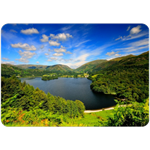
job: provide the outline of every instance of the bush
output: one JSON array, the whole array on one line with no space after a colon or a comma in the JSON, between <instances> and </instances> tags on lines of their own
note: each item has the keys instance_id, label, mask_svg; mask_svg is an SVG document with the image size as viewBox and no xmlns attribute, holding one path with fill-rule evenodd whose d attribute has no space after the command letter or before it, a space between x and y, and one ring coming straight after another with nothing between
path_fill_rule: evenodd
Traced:
<instances>
[{"instance_id":1,"label":"bush","mask_svg":"<svg viewBox=\"0 0 150 150\"><path fill-rule=\"evenodd\" d=\"M148 101L147 103L143 103L133 102L129 105L127 105L123 107L120 107L120 106L118 103L114 110L114 115L108 118L108 120L104 126L143 126L147 125L147 124L149 121L149 110L147 109L148 107Z\"/></svg>"}]
</instances>

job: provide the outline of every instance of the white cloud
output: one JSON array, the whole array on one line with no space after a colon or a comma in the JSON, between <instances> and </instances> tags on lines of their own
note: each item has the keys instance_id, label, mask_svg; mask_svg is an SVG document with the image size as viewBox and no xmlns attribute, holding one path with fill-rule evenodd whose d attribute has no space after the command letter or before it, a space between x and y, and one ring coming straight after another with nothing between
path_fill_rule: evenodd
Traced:
<instances>
[{"instance_id":1,"label":"white cloud","mask_svg":"<svg viewBox=\"0 0 150 150\"><path fill-rule=\"evenodd\" d=\"M9 58L2 57L4 58L1 59L5 60L9 60Z\"/></svg>"},{"instance_id":2,"label":"white cloud","mask_svg":"<svg viewBox=\"0 0 150 150\"><path fill-rule=\"evenodd\" d=\"M67 54L73 54L69 51L66 51L65 46L64 48L61 44L61 47L53 50L57 53L63 53L63 52Z\"/></svg>"},{"instance_id":3,"label":"white cloud","mask_svg":"<svg viewBox=\"0 0 150 150\"><path fill-rule=\"evenodd\" d=\"M121 56L121 54L115 54L116 58L117 57Z\"/></svg>"},{"instance_id":4,"label":"white cloud","mask_svg":"<svg viewBox=\"0 0 150 150\"><path fill-rule=\"evenodd\" d=\"M51 60L57 60L59 58L54 57L50 57Z\"/></svg>"},{"instance_id":5,"label":"white cloud","mask_svg":"<svg viewBox=\"0 0 150 150\"><path fill-rule=\"evenodd\" d=\"M42 36L42 39L39 40L42 42L48 42L49 36L46 36L44 33Z\"/></svg>"},{"instance_id":6,"label":"white cloud","mask_svg":"<svg viewBox=\"0 0 150 150\"><path fill-rule=\"evenodd\" d=\"M111 56L115 54L115 52L113 51L111 52L107 52L106 55Z\"/></svg>"},{"instance_id":7,"label":"white cloud","mask_svg":"<svg viewBox=\"0 0 150 150\"><path fill-rule=\"evenodd\" d=\"M147 38L134 42L130 43L129 45L133 47L134 47L137 46L135 47L139 46L148 45L149 43L149 39Z\"/></svg>"},{"instance_id":8,"label":"white cloud","mask_svg":"<svg viewBox=\"0 0 150 150\"><path fill-rule=\"evenodd\" d=\"M30 61L26 58L22 57L19 59L14 59L21 62L28 63Z\"/></svg>"},{"instance_id":9,"label":"white cloud","mask_svg":"<svg viewBox=\"0 0 150 150\"><path fill-rule=\"evenodd\" d=\"M129 31L130 30L130 26L129 25L126 31Z\"/></svg>"},{"instance_id":10,"label":"white cloud","mask_svg":"<svg viewBox=\"0 0 150 150\"><path fill-rule=\"evenodd\" d=\"M50 34L51 39L55 39L63 41L67 40L67 38L72 38L73 36L67 33L66 34L64 33L60 33L56 35L52 34Z\"/></svg>"},{"instance_id":11,"label":"white cloud","mask_svg":"<svg viewBox=\"0 0 150 150\"><path fill-rule=\"evenodd\" d=\"M9 31L12 32L17 33L17 31L12 29Z\"/></svg>"},{"instance_id":12,"label":"white cloud","mask_svg":"<svg viewBox=\"0 0 150 150\"><path fill-rule=\"evenodd\" d=\"M141 26L139 24L137 27L133 27L130 31L130 34L138 34L141 30L140 31Z\"/></svg>"},{"instance_id":13,"label":"white cloud","mask_svg":"<svg viewBox=\"0 0 150 150\"><path fill-rule=\"evenodd\" d=\"M139 40L135 42L132 42L127 45L128 46L123 48L117 49L115 50L121 50L125 52L129 52L136 51L144 49L147 49L148 51L149 43L149 39L148 38L144 38L146 39Z\"/></svg>"},{"instance_id":14,"label":"white cloud","mask_svg":"<svg viewBox=\"0 0 150 150\"><path fill-rule=\"evenodd\" d=\"M53 56L63 56L63 53L54 53Z\"/></svg>"},{"instance_id":15,"label":"white cloud","mask_svg":"<svg viewBox=\"0 0 150 150\"><path fill-rule=\"evenodd\" d=\"M64 52L67 54L73 54L69 51L66 51L68 52Z\"/></svg>"},{"instance_id":16,"label":"white cloud","mask_svg":"<svg viewBox=\"0 0 150 150\"><path fill-rule=\"evenodd\" d=\"M28 58L31 58L37 53L33 52L33 53L29 51L24 51L24 52L20 50L19 51L20 56Z\"/></svg>"},{"instance_id":17,"label":"white cloud","mask_svg":"<svg viewBox=\"0 0 150 150\"><path fill-rule=\"evenodd\" d=\"M53 61L50 59L46 60L49 61Z\"/></svg>"},{"instance_id":18,"label":"white cloud","mask_svg":"<svg viewBox=\"0 0 150 150\"><path fill-rule=\"evenodd\" d=\"M147 44L146 46L136 47L131 47L127 52L137 51L140 50L147 49L148 51L149 46Z\"/></svg>"},{"instance_id":19,"label":"white cloud","mask_svg":"<svg viewBox=\"0 0 150 150\"><path fill-rule=\"evenodd\" d=\"M119 54L118 55L119 51L116 52L112 51L113 52L108 52L105 54L112 57L107 59L108 60L110 60L116 58L123 55Z\"/></svg>"},{"instance_id":20,"label":"white cloud","mask_svg":"<svg viewBox=\"0 0 150 150\"><path fill-rule=\"evenodd\" d=\"M143 33L136 34L132 34L131 36L131 34L127 36L124 36L122 39L122 41L130 40L135 39L148 35L148 33L147 32L143 32Z\"/></svg>"},{"instance_id":21,"label":"white cloud","mask_svg":"<svg viewBox=\"0 0 150 150\"><path fill-rule=\"evenodd\" d=\"M75 69L76 68L77 68L82 65L88 62L86 61L87 57L91 56L90 55L90 53L84 53L79 56L75 58L67 60L69 61L73 61L70 63L63 63L66 65L70 67Z\"/></svg>"},{"instance_id":22,"label":"white cloud","mask_svg":"<svg viewBox=\"0 0 150 150\"><path fill-rule=\"evenodd\" d=\"M23 43L20 43L16 44L12 44L10 45L14 48L20 48L26 50L36 50L35 46L34 45L28 46L30 45L26 43L22 44Z\"/></svg>"},{"instance_id":23,"label":"white cloud","mask_svg":"<svg viewBox=\"0 0 150 150\"><path fill-rule=\"evenodd\" d=\"M137 26L132 28L130 31L130 34L126 36L124 36L122 37L121 35L119 38L116 39L116 40L122 40L122 41L126 41L126 40L132 40L132 39L136 39L148 35L148 32L141 32L142 30L140 29L141 27L140 25ZM128 30L131 29L129 28L130 26L128 27L129 28ZM140 33L141 32L141 33Z\"/></svg>"},{"instance_id":24,"label":"white cloud","mask_svg":"<svg viewBox=\"0 0 150 150\"><path fill-rule=\"evenodd\" d=\"M60 60L58 61L68 62L74 60L72 59L65 59L61 58L57 60Z\"/></svg>"},{"instance_id":25,"label":"white cloud","mask_svg":"<svg viewBox=\"0 0 150 150\"><path fill-rule=\"evenodd\" d=\"M66 50L62 45L61 48L55 49L53 50L57 53L64 52L66 52Z\"/></svg>"},{"instance_id":26,"label":"white cloud","mask_svg":"<svg viewBox=\"0 0 150 150\"><path fill-rule=\"evenodd\" d=\"M45 53L45 55L50 55L47 53Z\"/></svg>"},{"instance_id":27,"label":"white cloud","mask_svg":"<svg viewBox=\"0 0 150 150\"><path fill-rule=\"evenodd\" d=\"M59 46L61 44L56 41L54 41L50 40L49 43L51 46Z\"/></svg>"},{"instance_id":28,"label":"white cloud","mask_svg":"<svg viewBox=\"0 0 150 150\"><path fill-rule=\"evenodd\" d=\"M60 29L63 31L63 32L68 30L72 28L74 26L72 25L68 26L66 26Z\"/></svg>"},{"instance_id":29,"label":"white cloud","mask_svg":"<svg viewBox=\"0 0 150 150\"><path fill-rule=\"evenodd\" d=\"M39 63L39 61L35 62L38 63Z\"/></svg>"},{"instance_id":30,"label":"white cloud","mask_svg":"<svg viewBox=\"0 0 150 150\"><path fill-rule=\"evenodd\" d=\"M48 49L49 52L52 52L54 50Z\"/></svg>"},{"instance_id":31,"label":"white cloud","mask_svg":"<svg viewBox=\"0 0 150 150\"><path fill-rule=\"evenodd\" d=\"M28 28L30 29L22 30L21 29L21 33L26 34L38 34L39 32L37 29L33 28Z\"/></svg>"},{"instance_id":32,"label":"white cloud","mask_svg":"<svg viewBox=\"0 0 150 150\"><path fill-rule=\"evenodd\" d=\"M44 47L44 45L41 45L40 48L43 49Z\"/></svg>"},{"instance_id":33,"label":"white cloud","mask_svg":"<svg viewBox=\"0 0 150 150\"><path fill-rule=\"evenodd\" d=\"M14 65L16 63L13 61L8 61L10 62L6 61L1 61L1 64L10 64Z\"/></svg>"},{"instance_id":34,"label":"white cloud","mask_svg":"<svg viewBox=\"0 0 150 150\"><path fill-rule=\"evenodd\" d=\"M74 47L79 47L80 45L89 41L91 40L85 40L87 41L83 41L81 42L77 45Z\"/></svg>"},{"instance_id":35,"label":"white cloud","mask_svg":"<svg viewBox=\"0 0 150 150\"><path fill-rule=\"evenodd\" d=\"M115 41L122 39L122 36L118 37L120 38L115 39Z\"/></svg>"},{"instance_id":36,"label":"white cloud","mask_svg":"<svg viewBox=\"0 0 150 150\"><path fill-rule=\"evenodd\" d=\"M20 59L14 59L20 61L21 62L28 63L30 61L28 59L32 58L32 57L37 54L35 52L33 53L29 51L24 51L24 52L20 50L19 49L19 53L21 57Z\"/></svg>"}]
</instances>

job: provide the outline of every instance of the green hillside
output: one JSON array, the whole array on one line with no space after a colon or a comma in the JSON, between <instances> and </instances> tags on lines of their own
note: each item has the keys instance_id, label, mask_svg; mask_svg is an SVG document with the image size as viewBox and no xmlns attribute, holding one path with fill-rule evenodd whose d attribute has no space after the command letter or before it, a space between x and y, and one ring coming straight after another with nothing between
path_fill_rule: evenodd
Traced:
<instances>
[{"instance_id":1,"label":"green hillside","mask_svg":"<svg viewBox=\"0 0 150 150\"><path fill-rule=\"evenodd\" d=\"M73 70L69 67L65 65L58 64L56 65L49 66L45 65L15 65L19 68L24 69L35 69L44 70L55 71L53 72L57 71L55 72L59 71L63 72L64 71L69 71Z\"/></svg>"},{"instance_id":2,"label":"green hillside","mask_svg":"<svg viewBox=\"0 0 150 150\"><path fill-rule=\"evenodd\" d=\"M15 65L1 64L1 76L7 77L11 77L13 75L20 77L32 76L33 77L37 76L41 76L45 74L52 73L60 73L71 72L72 70L72 69L65 65L56 65L52 66L32 65Z\"/></svg>"},{"instance_id":3,"label":"green hillside","mask_svg":"<svg viewBox=\"0 0 150 150\"><path fill-rule=\"evenodd\" d=\"M15 76L22 74L23 74L23 70L15 66L7 64L8 65L4 64L1 64L1 76L9 77L13 75L17 75Z\"/></svg>"},{"instance_id":4,"label":"green hillside","mask_svg":"<svg viewBox=\"0 0 150 150\"><path fill-rule=\"evenodd\" d=\"M101 64L105 62L107 62L107 60L96 60L89 62L76 69L75 70L75 71L83 73L86 72L91 72L95 69L93 68L96 67L96 66Z\"/></svg>"},{"instance_id":5,"label":"green hillside","mask_svg":"<svg viewBox=\"0 0 150 150\"><path fill-rule=\"evenodd\" d=\"M65 72L72 71L74 70L69 67L65 65L63 65L57 64L59 65L48 66L44 69L54 72Z\"/></svg>"},{"instance_id":6,"label":"green hillside","mask_svg":"<svg viewBox=\"0 0 150 150\"><path fill-rule=\"evenodd\" d=\"M102 70L90 75L89 78L93 81L91 85L91 89L96 92L101 92L107 94L115 94L117 99L121 99L125 101L136 101L140 102L142 101L149 96L149 52L146 52L142 54L137 56L125 58L118 61L112 65Z\"/></svg>"},{"instance_id":7,"label":"green hillside","mask_svg":"<svg viewBox=\"0 0 150 150\"><path fill-rule=\"evenodd\" d=\"M43 70L48 66L44 65L36 65L28 64L25 64L21 65L16 65L16 67L23 69L38 69Z\"/></svg>"},{"instance_id":8,"label":"green hillside","mask_svg":"<svg viewBox=\"0 0 150 150\"><path fill-rule=\"evenodd\" d=\"M134 55L129 55L125 56L112 59L108 61L106 61L100 64L96 65L93 69L93 71L99 71L110 66L114 64L116 64L121 60L126 60L127 58L134 57Z\"/></svg>"}]
</instances>

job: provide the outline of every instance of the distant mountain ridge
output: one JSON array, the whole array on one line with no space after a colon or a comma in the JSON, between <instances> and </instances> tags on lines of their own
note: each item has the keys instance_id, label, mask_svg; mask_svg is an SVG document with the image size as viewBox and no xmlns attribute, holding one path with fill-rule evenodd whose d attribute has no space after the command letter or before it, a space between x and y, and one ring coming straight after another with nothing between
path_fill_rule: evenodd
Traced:
<instances>
[{"instance_id":1,"label":"distant mountain ridge","mask_svg":"<svg viewBox=\"0 0 150 150\"><path fill-rule=\"evenodd\" d=\"M73 70L69 67L65 65L60 64L52 65L53 66L45 65L36 65L28 64L30 65L26 64L28 65L14 65L17 67L23 69L38 69L43 70L54 71L58 72L56 71L71 71Z\"/></svg>"},{"instance_id":2,"label":"distant mountain ridge","mask_svg":"<svg viewBox=\"0 0 150 150\"><path fill-rule=\"evenodd\" d=\"M43 73L41 72L51 72L60 73L69 72L86 73L91 73L96 72L101 70L105 70L110 68L123 66L126 65L130 66L135 65L140 65L147 64L149 59L149 51L147 51L137 56L133 55L129 55L116 58L109 60L95 60L82 65L76 69L72 69L66 65L61 64L51 65L53 66L45 65L34 65L30 64L20 65L11 65L1 64L2 70L2 75L9 75L10 71L12 74L21 74L23 71L25 75L26 74L27 74L25 70L29 70L27 71L30 72L34 74L35 72L39 72L39 75Z\"/></svg>"},{"instance_id":3,"label":"distant mountain ridge","mask_svg":"<svg viewBox=\"0 0 150 150\"><path fill-rule=\"evenodd\" d=\"M83 72L81 73L86 72L92 72L93 70L96 66L101 64L107 62L107 60L95 60L90 62L89 62L85 64L84 64L76 69L75 70L75 71L79 72Z\"/></svg>"}]
</instances>

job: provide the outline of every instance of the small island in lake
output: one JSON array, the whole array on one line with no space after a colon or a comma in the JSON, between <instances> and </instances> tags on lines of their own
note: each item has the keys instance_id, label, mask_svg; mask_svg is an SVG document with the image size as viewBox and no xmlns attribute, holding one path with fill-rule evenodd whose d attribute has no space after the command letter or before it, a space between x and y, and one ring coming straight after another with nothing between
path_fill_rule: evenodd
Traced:
<instances>
[{"instance_id":1,"label":"small island in lake","mask_svg":"<svg viewBox=\"0 0 150 150\"><path fill-rule=\"evenodd\" d=\"M49 80L58 79L58 78L57 74L53 73L48 75L43 75L41 79L45 81Z\"/></svg>"}]
</instances>

